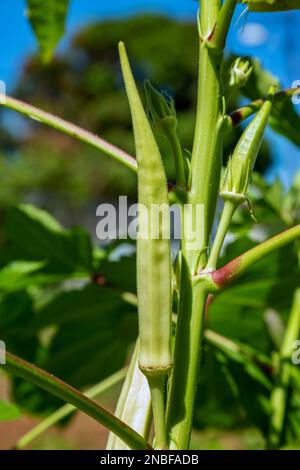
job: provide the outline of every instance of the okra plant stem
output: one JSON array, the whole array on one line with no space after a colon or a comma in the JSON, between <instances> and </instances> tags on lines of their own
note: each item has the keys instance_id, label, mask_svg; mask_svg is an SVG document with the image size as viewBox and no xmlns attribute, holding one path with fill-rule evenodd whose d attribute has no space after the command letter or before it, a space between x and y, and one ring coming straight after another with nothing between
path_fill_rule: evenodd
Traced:
<instances>
[{"instance_id":1,"label":"okra plant stem","mask_svg":"<svg viewBox=\"0 0 300 470\"><path fill-rule=\"evenodd\" d=\"M271 394L271 408L270 431L268 444L269 448L276 449L280 446L283 437L285 417L288 397L288 388L290 383L291 369L293 366L291 362L291 357L293 350L293 345L295 341L299 339L300 329L300 289L298 288L295 292L291 312L288 321L285 333L279 354L279 363L277 375L276 385Z\"/></svg>"},{"instance_id":2,"label":"okra plant stem","mask_svg":"<svg viewBox=\"0 0 300 470\"><path fill-rule=\"evenodd\" d=\"M195 204L203 204L204 213L203 234L203 245L201 249L196 254L192 252L187 254L191 271L195 270L197 262L200 263L200 267L204 267L206 263L206 257L210 234L214 217L219 186L222 157L222 148L221 144L222 134L221 130L222 118L222 106L220 73L223 55L223 50L211 50L207 43L207 38L212 34L221 4L221 0L200 0L199 36L200 42L199 59L198 92L196 122L191 164L191 182L190 203Z\"/></svg>"},{"instance_id":3,"label":"okra plant stem","mask_svg":"<svg viewBox=\"0 0 300 470\"><path fill-rule=\"evenodd\" d=\"M62 400L74 406L103 425L127 443L130 448L134 450L142 450L151 449L151 447L139 434L109 412L74 388L54 376L39 368L8 352L6 354L6 362L4 370L33 384L41 388Z\"/></svg>"},{"instance_id":4,"label":"okra plant stem","mask_svg":"<svg viewBox=\"0 0 300 470\"><path fill-rule=\"evenodd\" d=\"M225 287L232 282L240 277L259 261L269 254L300 238L300 224L297 225L282 232L252 248L231 261L224 266L211 273L212 280L215 285L215 290L219 290ZM200 274L199 280L201 280L201 272ZM195 278L196 281L197 276Z\"/></svg>"},{"instance_id":5,"label":"okra plant stem","mask_svg":"<svg viewBox=\"0 0 300 470\"><path fill-rule=\"evenodd\" d=\"M215 211L219 188L222 159L222 127L224 110L223 105L221 83L221 68L223 57L223 47L212 47L208 44L217 21L221 6L221 0L200 0L199 32L200 45L197 112L195 132L191 164L191 186L189 194L189 201L195 209L195 204L203 204L204 218L202 226L202 246L196 251L186 249L183 231L181 285L179 309L175 343L174 364L169 393L167 409L167 428L169 435L171 448L187 449L189 445L200 364L204 326L204 314L207 296L206 286L194 284L192 278L197 270L205 267L207 262L207 253ZM224 18L225 38L228 30L229 23ZM230 9L229 14L233 16Z\"/></svg>"},{"instance_id":6,"label":"okra plant stem","mask_svg":"<svg viewBox=\"0 0 300 470\"><path fill-rule=\"evenodd\" d=\"M38 424L27 433L20 438L17 442L14 447L19 450L27 446L34 440L49 429L51 427L55 425L76 411L76 408L72 405L66 404L47 417ZM105 392L122 380L126 377L127 368L123 368L105 379L98 384L92 387L83 394L89 398L94 399L98 397Z\"/></svg>"},{"instance_id":7,"label":"okra plant stem","mask_svg":"<svg viewBox=\"0 0 300 470\"><path fill-rule=\"evenodd\" d=\"M137 161L129 154L103 139L94 134L52 114L44 111L38 108L6 95L0 94L0 105L4 106L10 109L18 112L36 121L40 122L68 135L97 149L121 163L131 170L135 172L137 171Z\"/></svg>"},{"instance_id":8,"label":"okra plant stem","mask_svg":"<svg viewBox=\"0 0 300 470\"><path fill-rule=\"evenodd\" d=\"M212 270L216 269L220 253L227 233L233 216L240 202L235 202L232 200L225 200L221 216L215 237L209 257L209 259L206 268L208 270Z\"/></svg>"}]
</instances>

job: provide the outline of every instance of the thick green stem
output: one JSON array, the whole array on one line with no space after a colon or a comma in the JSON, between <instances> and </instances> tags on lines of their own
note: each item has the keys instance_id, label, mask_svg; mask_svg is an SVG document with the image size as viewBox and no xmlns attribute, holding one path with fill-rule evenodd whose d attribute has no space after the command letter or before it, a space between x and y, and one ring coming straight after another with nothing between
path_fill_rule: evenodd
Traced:
<instances>
[{"instance_id":1,"label":"thick green stem","mask_svg":"<svg viewBox=\"0 0 300 470\"><path fill-rule=\"evenodd\" d=\"M137 433L127 425L90 399L77 390L52 375L41 369L7 352L6 355L6 363L3 367L6 371L23 379L30 382L66 402L72 405L97 421L114 433L128 445L131 449L140 450L151 449L151 446Z\"/></svg>"},{"instance_id":2,"label":"thick green stem","mask_svg":"<svg viewBox=\"0 0 300 470\"><path fill-rule=\"evenodd\" d=\"M290 383L291 367L293 367L291 363L291 358L294 342L299 339L300 329L300 289L298 288L295 293L292 307L279 355L279 369L278 369L276 385L271 395L271 409L270 430L268 446L273 449L277 449L281 445L283 437L288 395L288 390Z\"/></svg>"},{"instance_id":3,"label":"thick green stem","mask_svg":"<svg viewBox=\"0 0 300 470\"><path fill-rule=\"evenodd\" d=\"M155 372L146 374L151 394L154 424L155 436L155 448L162 450L168 449L168 443L166 430L165 415L165 389L166 385L167 375L166 370L161 372Z\"/></svg>"},{"instance_id":4,"label":"thick green stem","mask_svg":"<svg viewBox=\"0 0 300 470\"><path fill-rule=\"evenodd\" d=\"M199 68L197 114L191 165L191 184L190 203L195 204L202 204L204 211L203 233L202 235L203 245L200 250L200 259L199 251L189 254L188 260L191 270L195 270L198 262L202 268L206 263L206 256L216 205L219 187L222 158L221 132L222 114L222 106L220 73L223 56L223 50L214 50L210 49L205 38L209 37L214 28L221 3L219 0L202 0L201 4L200 27L200 45Z\"/></svg>"},{"instance_id":5,"label":"thick green stem","mask_svg":"<svg viewBox=\"0 0 300 470\"><path fill-rule=\"evenodd\" d=\"M207 262L207 252L215 211L219 188L222 159L222 135L223 111L221 84L221 68L223 57L223 47L211 47L209 41L215 26L221 6L221 0L200 0L199 33L200 39L199 74L196 124L191 165L191 185L188 200L192 205L192 219L197 210L197 205L203 205L204 219L201 225L201 246L196 249L188 249L185 237L186 227L183 227L181 284L178 320L176 331L174 365L171 380L167 408L167 427L169 435L171 448L187 449L189 445L197 386L202 346L202 339L204 328L204 315L207 296L206 285L193 283L192 279L197 269L204 268ZM231 9L228 17L223 24L224 30L219 32L225 38L227 33L231 15ZM191 220L187 224L192 226ZM183 225L187 223L184 219Z\"/></svg>"},{"instance_id":6,"label":"thick green stem","mask_svg":"<svg viewBox=\"0 0 300 470\"><path fill-rule=\"evenodd\" d=\"M19 450L27 446L34 440L53 426L76 411L75 407L69 404L66 404L57 410L49 416L43 420L33 428L26 434L19 439L15 445L15 448ZM95 399L115 385L122 380L123 380L126 375L127 368L123 368L102 381L98 384L92 387L85 392L84 391L84 395L91 399Z\"/></svg>"},{"instance_id":7,"label":"thick green stem","mask_svg":"<svg viewBox=\"0 0 300 470\"><path fill-rule=\"evenodd\" d=\"M260 260L272 252L300 238L300 224L299 224L287 230L286 230L254 247L233 260L221 268L211 273L212 280L215 285L215 290L221 289L241 276ZM202 276L200 272L199 281Z\"/></svg>"},{"instance_id":8,"label":"thick green stem","mask_svg":"<svg viewBox=\"0 0 300 470\"><path fill-rule=\"evenodd\" d=\"M216 269L219 257L224 240L229 228L232 218L237 207L239 204L231 200L226 200L223 209L219 223L216 235L214 240L209 258L206 269L211 270Z\"/></svg>"},{"instance_id":9,"label":"thick green stem","mask_svg":"<svg viewBox=\"0 0 300 470\"><path fill-rule=\"evenodd\" d=\"M180 303L177 323L173 370L171 380L167 410L167 426L170 442L170 449L188 449L190 440L194 407L194 403L198 380L201 351L202 338L204 327L204 314L207 295L201 286L193 287L191 281L188 286L186 282L182 284L180 294ZM185 279L189 277L186 272L187 266L183 262L182 272Z\"/></svg>"},{"instance_id":10,"label":"thick green stem","mask_svg":"<svg viewBox=\"0 0 300 470\"><path fill-rule=\"evenodd\" d=\"M237 4L237 0L225 0L225 1L218 15L216 24L212 34L209 38L209 42L211 46L217 49L221 49L224 48L226 39L231 22L234 11Z\"/></svg>"},{"instance_id":11,"label":"thick green stem","mask_svg":"<svg viewBox=\"0 0 300 470\"><path fill-rule=\"evenodd\" d=\"M128 168L135 172L137 171L137 163L135 159L124 151L101 138L71 123L49 113L41 110L40 109L13 98L6 95L0 94L0 103L1 105L18 112L34 120L38 121L85 143L101 151L124 165Z\"/></svg>"}]
</instances>

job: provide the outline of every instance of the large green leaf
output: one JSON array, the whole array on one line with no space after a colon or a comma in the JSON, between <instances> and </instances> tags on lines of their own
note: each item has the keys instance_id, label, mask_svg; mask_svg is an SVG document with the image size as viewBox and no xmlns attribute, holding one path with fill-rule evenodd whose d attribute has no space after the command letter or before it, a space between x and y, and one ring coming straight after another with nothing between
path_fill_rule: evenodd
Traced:
<instances>
[{"instance_id":1,"label":"large green leaf","mask_svg":"<svg viewBox=\"0 0 300 470\"><path fill-rule=\"evenodd\" d=\"M77 272L83 275L91 274L93 269L92 252L90 237L84 229L80 228L74 228L71 230L67 230L62 227L56 219L46 212L36 207L29 205L21 205L7 211L5 223L5 230L7 241L7 245L2 255L1 265L5 265L7 262L16 260L31 261L39 261L45 263L45 267L39 273L60 275L64 275Z\"/></svg>"},{"instance_id":2,"label":"large green leaf","mask_svg":"<svg viewBox=\"0 0 300 470\"><path fill-rule=\"evenodd\" d=\"M74 386L81 389L100 381L116 371L124 365L130 345L137 338L137 315L136 308L124 300L122 294L111 288L90 284L83 287L64 292L60 291L49 298L48 302L35 307L28 293L20 292L5 295L0 303L0 335L6 343L8 349L26 358ZM60 402L48 394L21 380L14 380L14 397L17 403L32 412L41 414L47 414L59 406Z\"/></svg>"},{"instance_id":3,"label":"large green leaf","mask_svg":"<svg viewBox=\"0 0 300 470\"><path fill-rule=\"evenodd\" d=\"M121 367L124 363L128 347L137 335L137 323L136 308L122 299L120 295L111 289L94 285L88 285L81 289L60 293L41 309L30 328L40 331L48 327L55 326L56 332L51 342L44 367L68 382L78 387L82 387L100 380Z\"/></svg>"},{"instance_id":4,"label":"large green leaf","mask_svg":"<svg viewBox=\"0 0 300 470\"><path fill-rule=\"evenodd\" d=\"M69 4L69 0L27 0L28 10L28 16L34 32L38 40L43 61L48 62L51 60L53 53L64 32L66 18Z\"/></svg>"}]
</instances>

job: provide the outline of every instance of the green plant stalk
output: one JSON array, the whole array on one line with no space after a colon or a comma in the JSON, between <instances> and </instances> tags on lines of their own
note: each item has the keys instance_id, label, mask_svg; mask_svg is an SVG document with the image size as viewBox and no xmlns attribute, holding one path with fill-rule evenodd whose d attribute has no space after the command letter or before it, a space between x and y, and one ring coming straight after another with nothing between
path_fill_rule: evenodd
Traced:
<instances>
[{"instance_id":1,"label":"green plant stalk","mask_svg":"<svg viewBox=\"0 0 300 470\"><path fill-rule=\"evenodd\" d=\"M93 401L74 388L45 371L27 362L8 352L6 354L6 363L3 367L4 370L25 380L30 382L62 400L72 405L94 419L113 432L129 446L132 450L142 450L151 449L151 446L134 430Z\"/></svg>"},{"instance_id":2,"label":"green plant stalk","mask_svg":"<svg viewBox=\"0 0 300 470\"><path fill-rule=\"evenodd\" d=\"M223 5L218 14L217 20L212 34L209 40L210 46L219 50L225 47L225 43L227 35L231 22L234 11L238 0L225 0Z\"/></svg>"},{"instance_id":3,"label":"green plant stalk","mask_svg":"<svg viewBox=\"0 0 300 470\"><path fill-rule=\"evenodd\" d=\"M206 286L192 282L192 278L197 270L205 267L207 260L207 252L215 211L219 188L222 158L222 135L223 111L221 83L220 75L223 56L223 48L211 48L208 42L217 20L221 5L220 0L201 0L201 5L199 23L200 46L198 95L196 124L191 165L191 186L188 201L195 208L197 204L202 204L204 208L204 221L202 225L202 247L198 250L187 250L184 235L185 230L183 226L181 285L178 318L175 343L174 364L167 405L167 427L171 448L187 449L189 445L197 386L202 347L202 340L204 329L204 315L207 296ZM229 22L224 21L225 29L227 34Z\"/></svg>"},{"instance_id":4,"label":"green plant stalk","mask_svg":"<svg viewBox=\"0 0 300 470\"><path fill-rule=\"evenodd\" d=\"M265 100L261 98L259 98L244 106L232 112L225 117L225 123L226 125L225 130L229 131L235 128L249 117L253 115L255 112L259 111L264 104ZM281 91L275 94L273 100L274 104L283 100L290 98L297 92L298 88L290 88Z\"/></svg>"},{"instance_id":5,"label":"green plant stalk","mask_svg":"<svg viewBox=\"0 0 300 470\"><path fill-rule=\"evenodd\" d=\"M129 154L103 139L69 122L47 112L6 95L0 94L0 105L4 106L10 109L18 112L34 120L42 123L72 137L93 147L119 162L131 170L135 172L137 171L137 161Z\"/></svg>"},{"instance_id":6,"label":"green plant stalk","mask_svg":"<svg viewBox=\"0 0 300 470\"><path fill-rule=\"evenodd\" d=\"M199 259L199 251L188 253L188 261L191 271L195 271L197 267L204 267L206 263L207 250L215 212L219 187L222 157L222 134L221 130L222 118L222 108L220 71L223 58L223 50L211 50L207 43L207 38L212 34L221 4L220 0L201 0L199 24L200 33L199 64L198 92L196 122L191 164L191 180L190 203L195 204L202 204L204 208L203 238L203 245L201 249Z\"/></svg>"},{"instance_id":7,"label":"green plant stalk","mask_svg":"<svg viewBox=\"0 0 300 470\"><path fill-rule=\"evenodd\" d=\"M232 200L225 200L224 205L219 223L216 234L209 257L209 259L206 268L208 270L214 270L216 269L220 253L233 216L240 202L236 202Z\"/></svg>"},{"instance_id":8,"label":"green plant stalk","mask_svg":"<svg viewBox=\"0 0 300 470\"><path fill-rule=\"evenodd\" d=\"M204 315L207 296L206 290L199 285L194 287L191 282L188 287L185 282L181 287L180 296L180 303L178 315L174 357L175 357L167 407L167 428L169 436L171 449L187 450L189 446L192 424L194 408L194 403L198 380L199 368L199 364L201 356L201 346L204 329ZM182 272L184 276L184 270L188 268L183 266Z\"/></svg>"},{"instance_id":9,"label":"green plant stalk","mask_svg":"<svg viewBox=\"0 0 300 470\"><path fill-rule=\"evenodd\" d=\"M300 224L286 230L263 242L253 248L242 254L219 269L211 273L212 285L212 292L215 290L220 290L241 276L260 260L272 252L300 238ZM200 272L199 279L201 281L202 276Z\"/></svg>"},{"instance_id":10,"label":"green plant stalk","mask_svg":"<svg viewBox=\"0 0 300 470\"><path fill-rule=\"evenodd\" d=\"M15 445L15 449L20 450L26 447L34 440L53 426L76 411L75 407L69 404L66 404L57 410L49 416L43 420L17 441ZM89 398L95 399L115 385L126 377L127 368L123 368L89 389L83 394Z\"/></svg>"},{"instance_id":11,"label":"green plant stalk","mask_svg":"<svg viewBox=\"0 0 300 470\"><path fill-rule=\"evenodd\" d=\"M129 367L118 401L115 412L115 415L137 432L143 437L148 440L152 418L151 401L151 397L147 379L141 371L138 364L139 354L139 339L137 342L131 358ZM128 450L128 446L113 433L109 433L106 449L109 450Z\"/></svg>"},{"instance_id":12,"label":"green plant stalk","mask_svg":"<svg viewBox=\"0 0 300 470\"><path fill-rule=\"evenodd\" d=\"M286 411L287 407L288 393L290 382L291 367L293 367L291 363L291 356L293 349L293 343L299 338L300 330L300 287L295 291L293 303L283 340L279 354L279 367L277 375L276 385L271 394L271 407L270 430L268 443L268 447L272 449L276 449L280 447L283 437Z\"/></svg>"}]
</instances>

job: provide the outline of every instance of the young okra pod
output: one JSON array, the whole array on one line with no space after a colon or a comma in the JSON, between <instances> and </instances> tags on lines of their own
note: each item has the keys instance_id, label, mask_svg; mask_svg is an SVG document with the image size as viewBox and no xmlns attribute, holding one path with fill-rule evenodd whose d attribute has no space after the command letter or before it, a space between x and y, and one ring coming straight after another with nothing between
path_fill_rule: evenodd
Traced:
<instances>
[{"instance_id":1,"label":"young okra pod","mask_svg":"<svg viewBox=\"0 0 300 470\"><path fill-rule=\"evenodd\" d=\"M274 93L274 87L271 87L267 97L263 105L254 118L244 131L233 153L228 162L221 184L221 195L224 200L236 201L238 205L247 199L247 192L252 173L263 139L264 134L270 115Z\"/></svg>"},{"instance_id":2,"label":"young okra pod","mask_svg":"<svg viewBox=\"0 0 300 470\"><path fill-rule=\"evenodd\" d=\"M172 365L171 340L171 265L170 242L170 218L166 177L160 153L149 122L140 99L131 70L124 44L120 42L119 47L122 71L131 112L133 125L138 166L138 194L139 212L138 216L139 228L137 242L137 281L140 345L139 366L148 379L151 392L156 435L156 443L158 447L166 448L166 440L164 418L164 391L167 374Z\"/></svg>"},{"instance_id":3,"label":"young okra pod","mask_svg":"<svg viewBox=\"0 0 300 470\"><path fill-rule=\"evenodd\" d=\"M216 268L221 249L227 232L233 216L238 206L247 199L247 192L253 169L259 150L261 146L264 134L270 115L274 93L274 87L271 87L266 100L256 116L244 131L232 155L229 160L222 179L220 194L224 201L224 205L217 231L208 261L207 268L212 270Z\"/></svg>"}]
</instances>

